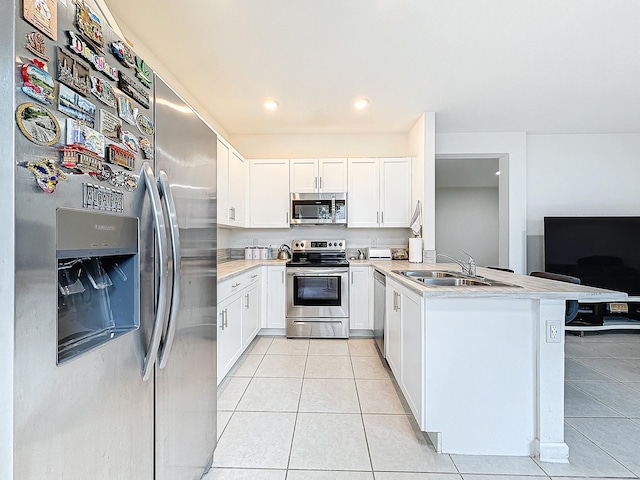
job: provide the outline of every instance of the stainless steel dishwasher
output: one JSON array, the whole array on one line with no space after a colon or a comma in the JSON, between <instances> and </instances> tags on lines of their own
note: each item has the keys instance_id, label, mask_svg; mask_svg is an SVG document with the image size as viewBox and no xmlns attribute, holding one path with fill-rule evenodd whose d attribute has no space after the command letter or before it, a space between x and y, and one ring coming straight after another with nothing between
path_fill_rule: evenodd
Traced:
<instances>
[{"instance_id":1,"label":"stainless steel dishwasher","mask_svg":"<svg viewBox=\"0 0 640 480\"><path fill-rule=\"evenodd\" d=\"M374 270L374 339L379 350L382 356L385 357L384 344L385 311L385 299L386 279L385 275L377 270Z\"/></svg>"}]
</instances>

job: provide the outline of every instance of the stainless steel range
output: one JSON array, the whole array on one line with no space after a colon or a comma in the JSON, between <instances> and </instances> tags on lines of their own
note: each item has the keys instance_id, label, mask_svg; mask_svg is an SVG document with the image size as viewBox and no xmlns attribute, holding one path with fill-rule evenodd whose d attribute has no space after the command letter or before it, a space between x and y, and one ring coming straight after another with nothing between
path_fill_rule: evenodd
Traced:
<instances>
[{"instance_id":1,"label":"stainless steel range","mask_svg":"<svg viewBox=\"0 0 640 480\"><path fill-rule=\"evenodd\" d=\"M287 318L286 337L323 338L348 338L349 330L348 263L346 259L346 240L293 240L292 245L292 259L287 265Z\"/></svg>"}]
</instances>

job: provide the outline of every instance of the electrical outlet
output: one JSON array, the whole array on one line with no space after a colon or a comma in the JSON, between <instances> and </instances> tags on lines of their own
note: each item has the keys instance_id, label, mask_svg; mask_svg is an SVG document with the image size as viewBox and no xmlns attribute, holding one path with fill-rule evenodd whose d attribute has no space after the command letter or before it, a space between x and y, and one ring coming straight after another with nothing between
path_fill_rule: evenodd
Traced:
<instances>
[{"instance_id":1,"label":"electrical outlet","mask_svg":"<svg viewBox=\"0 0 640 480\"><path fill-rule=\"evenodd\" d=\"M253 238L253 246L257 246L259 242L259 239L257 238Z\"/></svg>"},{"instance_id":2,"label":"electrical outlet","mask_svg":"<svg viewBox=\"0 0 640 480\"><path fill-rule=\"evenodd\" d=\"M371 246L373 247L377 247L377 239L373 238L375 239L371 239Z\"/></svg>"},{"instance_id":3,"label":"electrical outlet","mask_svg":"<svg viewBox=\"0 0 640 480\"><path fill-rule=\"evenodd\" d=\"M560 321L554 320L547 320L546 323L546 343L561 343L561 326Z\"/></svg>"}]
</instances>

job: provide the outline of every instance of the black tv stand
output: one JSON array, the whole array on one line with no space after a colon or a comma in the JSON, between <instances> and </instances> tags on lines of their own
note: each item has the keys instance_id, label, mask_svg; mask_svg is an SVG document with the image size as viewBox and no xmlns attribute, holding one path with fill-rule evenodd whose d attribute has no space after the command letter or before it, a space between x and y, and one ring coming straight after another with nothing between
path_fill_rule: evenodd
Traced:
<instances>
[{"instance_id":1,"label":"black tv stand","mask_svg":"<svg viewBox=\"0 0 640 480\"><path fill-rule=\"evenodd\" d=\"M632 300L633 301L620 302L580 303L578 315L573 321L565 325L565 331L575 331L579 332L613 330L634 329L640 330L640 301Z\"/></svg>"}]
</instances>

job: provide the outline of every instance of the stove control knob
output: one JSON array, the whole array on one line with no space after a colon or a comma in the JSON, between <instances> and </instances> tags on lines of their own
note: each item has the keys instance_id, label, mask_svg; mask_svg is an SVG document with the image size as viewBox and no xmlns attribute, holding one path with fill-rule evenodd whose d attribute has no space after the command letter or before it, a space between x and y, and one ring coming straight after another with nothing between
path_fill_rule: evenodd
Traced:
<instances>
[{"instance_id":1,"label":"stove control knob","mask_svg":"<svg viewBox=\"0 0 640 480\"><path fill-rule=\"evenodd\" d=\"M342 248L342 242L341 242L338 244L340 248L341 246Z\"/></svg>"},{"instance_id":2,"label":"stove control knob","mask_svg":"<svg viewBox=\"0 0 640 480\"><path fill-rule=\"evenodd\" d=\"M328 245L330 247L333 245L330 241Z\"/></svg>"},{"instance_id":3,"label":"stove control knob","mask_svg":"<svg viewBox=\"0 0 640 480\"><path fill-rule=\"evenodd\" d=\"M301 248L304 248L304 242L301 242L300 245Z\"/></svg>"}]
</instances>

